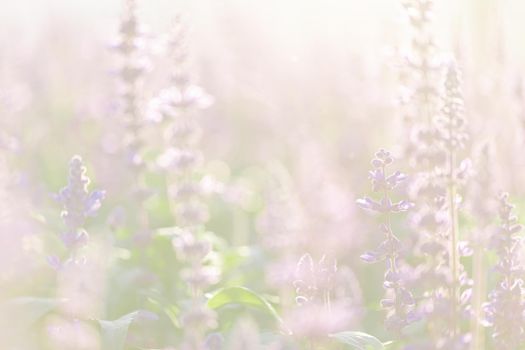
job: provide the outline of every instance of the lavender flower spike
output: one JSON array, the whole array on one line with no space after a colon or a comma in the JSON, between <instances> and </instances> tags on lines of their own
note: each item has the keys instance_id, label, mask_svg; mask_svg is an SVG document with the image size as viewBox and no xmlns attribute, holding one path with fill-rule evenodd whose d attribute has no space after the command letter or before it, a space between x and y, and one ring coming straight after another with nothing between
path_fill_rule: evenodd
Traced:
<instances>
[{"instance_id":1,"label":"lavender flower spike","mask_svg":"<svg viewBox=\"0 0 525 350\"><path fill-rule=\"evenodd\" d=\"M398 171L391 174L386 174L386 168L393 163L393 159L388 151L380 150L372 161L373 170L369 172L372 183L373 191L381 193L381 199L375 200L367 198L357 200L357 204L362 208L378 212L385 216L384 222L380 227L382 232L385 236L385 240L373 251L365 253L361 257L365 262L372 263L387 260L387 270L385 274L383 286L387 291L387 297L381 301L381 306L387 310L387 317L385 322L386 328L399 334L403 328L417 319L414 309L415 303L413 296L406 288L398 264L401 247L401 242L392 231L390 220L391 213L406 211L412 207L412 203L405 201L392 203L390 193L407 177Z\"/></svg>"},{"instance_id":2,"label":"lavender flower spike","mask_svg":"<svg viewBox=\"0 0 525 350\"><path fill-rule=\"evenodd\" d=\"M97 191L89 192L88 187L90 180L86 175L86 169L80 156L73 156L69 164L69 170L68 185L61 189L57 197L58 201L63 205L63 210L61 215L66 225L66 229L61 238L64 244L69 248L76 246L85 244L89 235L83 228L87 216L94 216L97 211L100 207L105 195L105 191Z\"/></svg>"},{"instance_id":3,"label":"lavender flower spike","mask_svg":"<svg viewBox=\"0 0 525 350\"><path fill-rule=\"evenodd\" d=\"M487 321L492 327L492 337L498 348L504 350L518 349L525 340L524 314L525 310L523 283L524 267L519 258L520 251L523 247L523 240L519 233L522 228L517 218L512 212L514 206L508 202L508 193L502 193L499 198L499 215L501 222L499 229L492 238L491 243L499 258L496 269L501 275L499 283L489 296L489 301L485 306Z\"/></svg>"}]
</instances>

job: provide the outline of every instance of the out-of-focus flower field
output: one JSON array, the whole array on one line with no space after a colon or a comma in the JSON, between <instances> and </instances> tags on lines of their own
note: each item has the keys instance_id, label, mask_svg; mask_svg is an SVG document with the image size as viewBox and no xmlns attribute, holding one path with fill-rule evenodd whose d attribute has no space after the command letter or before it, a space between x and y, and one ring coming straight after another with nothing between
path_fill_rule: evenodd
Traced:
<instances>
[{"instance_id":1,"label":"out-of-focus flower field","mask_svg":"<svg viewBox=\"0 0 525 350\"><path fill-rule=\"evenodd\" d=\"M525 46L523 42L525 5L516 0L453 1L411 0L252 0L135 0L49 1L23 0L0 2L0 350L336 350L340 349L377 350L525 350L525 254L520 217L525 217Z\"/></svg>"}]
</instances>

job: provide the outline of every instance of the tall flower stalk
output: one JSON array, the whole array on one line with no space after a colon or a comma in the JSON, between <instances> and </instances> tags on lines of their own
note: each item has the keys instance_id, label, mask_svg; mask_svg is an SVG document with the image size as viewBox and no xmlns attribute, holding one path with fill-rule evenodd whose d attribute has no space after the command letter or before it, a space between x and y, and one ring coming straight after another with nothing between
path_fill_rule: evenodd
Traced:
<instances>
[{"instance_id":1,"label":"tall flower stalk","mask_svg":"<svg viewBox=\"0 0 525 350\"><path fill-rule=\"evenodd\" d=\"M420 273L428 277L424 284L427 289L433 289L441 278L438 268L442 262L445 249L443 246L445 222L441 213L445 204L442 199L446 192L435 169L443 165L446 157L439 143L439 135L436 126L436 118L439 112L439 92L438 85L441 63L437 55L431 28L431 23L433 0L404 0L403 4L410 22L412 35L411 42L411 50L406 59L406 73L404 90L406 91L404 110L409 136L404 147L413 176L408 188L409 199L415 204L415 208L409 215L409 222L412 229L417 235L418 254L426 256L426 265Z\"/></svg>"},{"instance_id":2,"label":"tall flower stalk","mask_svg":"<svg viewBox=\"0 0 525 350\"><path fill-rule=\"evenodd\" d=\"M144 182L144 173L146 169L146 164L143 159L144 145L141 130L145 127L144 108L142 98L142 90L144 83L145 74L148 68L148 62L144 50L144 30L139 20L136 0L125 0L124 11L120 25L118 40L114 48L119 55L118 86L120 95L119 112L119 118L123 131L119 155L125 163L126 173L130 175L129 192L130 197L127 203L130 212L137 216L128 215L136 234L140 235L145 233L149 230L148 216L142 205L150 192Z\"/></svg>"},{"instance_id":3,"label":"tall flower stalk","mask_svg":"<svg viewBox=\"0 0 525 350\"><path fill-rule=\"evenodd\" d=\"M429 342L437 342L441 336L443 313L440 306L445 304L448 275L447 266L447 221L445 212L446 208L446 187L442 183L438 169L443 166L446 157L440 145L438 130L436 126L436 118L439 113L439 75L442 65L435 46L432 30L432 20L433 0L407 0L402 2L409 20L411 31L411 44L410 51L406 58L405 68L404 90L406 94L404 108L406 128L409 132L404 148L412 174L410 183L407 187L410 200L415 204L415 208L409 214L409 225L415 236L413 239L416 253L421 262L413 271L413 288L418 297L420 313L426 318L427 328L431 335Z\"/></svg>"},{"instance_id":4,"label":"tall flower stalk","mask_svg":"<svg viewBox=\"0 0 525 350\"><path fill-rule=\"evenodd\" d=\"M439 97L437 83L441 64L437 54L431 27L431 23L433 0L403 0L403 4L411 27L411 45L410 52L405 59L405 95L403 99L405 103L405 128L409 133L405 147L406 154L409 158L411 165L419 171L429 171L436 151L434 145L434 119L436 115Z\"/></svg>"},{"instance_id":5,"label":"tall flower stalk","mask_svg":"<svg viewBox=\"0 0 525 350\"><path fill-rule=\"evenodd\" d=\"M412 203L404 200L397 202L391 202L392 191L407 177L399 171L388 174L386 168L392 164L393 159L388 151L381 150L376 153L372 163L374 169L370 171L373 191L380 194L380 199L376 200L366 197L360 199L356 202L361 208L382 214L384 218L380 228L385 237L383 242L374 250L360 256L365 262L374 263L387 260L387 270L384 276L383 286L387 291L387 297L381 301L381 306L388 311L385 323L386 328L400 335L403 328L417 319L414 309L415 301L410 291L407 290L399 265L400 253L402 249L401 242L392 230L391 214L406 211L412 207Z\"/></svg>"},{"instance_id":6,"label":"tall flower stalk","mask_svg":"<svg viewBox=\"0 0 525 350\"><path fill-rule=\"evenodd\" d=\"M449 257L451 273L451 278L450 295L452 304L451 329L453 337L458 335L460 331L459 319L460 311L460 290L461 286L460 279L461 270L459 246L459 229L458 206L460 202L460 198L458 195L458 187L461 175L459 174L465 170L459 168L458 159L460 150L464 148L467 137L465 129L465 124L463 98L461 92L459 74L453 62L448 67L446 73L442 112L437 120L440 140L447 157L447 163L444 176L446 181L449 222Z\"/></svg>"},{"instance_id":7,"label":"tall flower stalk","mask_svg":"<svg viewBox=\"0 0 525 350\"><path fill-rule=\"evenodd\" d=\"M487 280L487 263L486 254L488 242L493 229L492 219L497 211L496 191L494 187L494 180L493 161L489 145L485 144L477 154L475 168L477 169L474 181L469 182L470 209L475 221L475 228L471 239L473 252L472 265L472 276L474 281L472 295L472 312L471 325L472 337L471 350L481 350L485 349L485 328L483 324L483 304L486 298Z\"/></svg>"},{"instance_id":8,"label":"tall flower stalk","mask_svg":"<svg viewBox=\"0 0 525 350\"><path fill-rule=\"evenodd\" d=\"M520 252L523 248L523 237L519 234L522 228L513 212L514 206L508 202L509 195L503 192L499 197L499 212L500 226L491 239L491 246L497 254L499 259L495 267L500 276L498 284L489 295L489 301L485 306L486 318L491 328L493 340L498 349L506 350L517 349L525 342L525 332L524 321L525 309L523 283L523 278L525 270L519 256Z\"/></svg>"},{"instance_id":9,"label":"tall flower stalk","mask_svg":"<svg viewBox=\"0 0 525 350\"><path fill-rule=\"evenodd\" d=\"M158 159L158 164L168 172L168 195L176 225L181 229L173 243L178 256L186 265L181 276L187 284L190 297L190 305L183 313L184 338L181 349L203 349L205 333L216 326L216 316L206 305L203 296L204 291L216 282L217 274L216 270L206 264L206 258L212 249L211 244L205 237L205 225L209 218L208 209L204 199L204 192L202 181L202 167L203 159L199 146L202 131L197 121L196 110L205 106L209 98L200 87L192 83L188 70L186 39L186 30L182 23L181 18L177 16L169 43L169 55L175 65L171 75L171 86L160 94L161 115L165 124L165 149Z\"/></svg>"},{"instance_id":10,"label":"tall flower stalk","mask_svg":"<svg viewBox=\"0 0 525 350\"><path fill-rule=\"evenodd\" d=\"M142 161L140 153L141 144L139 132L143 124L143 117L141 111L140 90L142 86L146 67L146 62L142 48L143 44L142 31L137 15L137 11L136 0L126 0L124 12L120 27L119 40L115 48L119 54L121 63L118 73L121 97L121 101L120 105L122 121L125 127L126 133L123 146L126 159L131 166L136 167L141 165Z\"/></svg>"},{"instance_id":11,"label":"tall flower stalk","mask_svg":"<svg viewBox=\"0 0 525 350\"><path fill-rule=\"evenodd\" d=\"M91 334L93 327L84 321L98 317L97 313L102 308L104 275L100 256L97 257L99 261L93 259L93 251L86 248L90 238L84 227L87 218L96 214L104 197L104 191L88 191L90 180L86 175L86 169L80 157L75 155L69 162L68 184L58 192L57 199L63 206L61 215L63 219L65 228L60 237L67 250L65 259L50 257L49 262L57 270L57 295L64 301L61 305L62 317L50 320L48 327L50 337L49 341L55 344L60 348L80 348L87 342L97 342ZM71 329L70 333L63 329Z\"/></svg>"}]
</instances>

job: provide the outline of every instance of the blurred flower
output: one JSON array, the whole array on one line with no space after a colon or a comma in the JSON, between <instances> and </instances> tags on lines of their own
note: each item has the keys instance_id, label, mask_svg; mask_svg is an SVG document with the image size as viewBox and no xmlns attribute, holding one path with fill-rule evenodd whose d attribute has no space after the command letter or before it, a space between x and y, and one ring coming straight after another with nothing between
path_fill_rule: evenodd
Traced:
<instances>
[{"instance_id":1,"label":"blurred flower","mask_svg":"<svg viewBox=\"0 0 525 350\"><path fill-rule=\"evenodd\" d=\"M302 341L306 340L311 343L326 341L329 334L353 327L358 319L361 297L357 280L350 269L346 268L338 270L335 259L330 259L323 255L318 261L314 260L310 254L304 254L298 261L293 278L293 285L295 289L295 298L296 306L285 311L284 318L285 324L291 335Z\"/></svg>"},{"instance_id":2,"label":"blurred flower","mask_svg":"<svg viewBox=\"0 0 525 350\"><path fill-rule=\"evenodd\" d=\"M447 68L444 88L443 105L441 113L436 120L440 138L445 148L449 152L454 152L464 147L468 136L465 130L466 125L466 121L464 117L464 105L461 90L459 73L454 62L450 62Z\"/></svg>"},{"instance_id":3,"label":"blurred flower","mask_svg":"<svg viewBox=\"0 0 525 350\"><path fill-rule=\"evenodd\" d=\"M144 46L143 29L136 14L137 8L135 0L126 0L125 9L122 20L120 24L120 30L118 42L114 45L114 49L119 53L121 63L119 71L121 103L121 120L126 129L126 133L122 139L123 143L123 152L129 165L133 168L142 166L142 159L140 151L141 143L139 131L143 124L142 108L140 98L140 93L143 82L144 74L148 68L148 61L145 57L143 50Z\"/></svg>"},{"instance_id":4,"label":"blurred flower","mask_svg":"<svg viewBox=\"0 0 525 350\"><path fill-rule=\"evenodd\" d=\"M181 230L181 234L173 238L172 244L177 256L184 264L180 276L188 287L189 305L183 312L182 321L184 325L184 332L180 346L181 349L195 350L206 349L206 331L217 327L216 313L209 309L201 298L205 290L219 281L220 272L216 266L210 266L205 259L212 250L212 245L204 236L206 223L209 219L209 213L204 196L202 165L205 161L199 147L202 132L194 111L208 106L211 99L205 94L203 89L192 83L187 60L186 29L178 15L174 21L167 46L167 55L173 65L169 77L170 86L159 93L150 106L157 109L150 114L155 121L162 122L164 146L155 159L157 168L163 170L167 181L167 193L175 222Z\"/></svg>"},{"instance_id":5,"label":"blurred flower","mask_svg":"<svg viewBox=\"0 0 525 350\"><path fill-rule=\"evenodd\" d=\"M318 301L317 298L322 298L334 288L333 284L337 270L337 266L335 261L330 261L324 255L318 262L314 262L310 254L305 254L300 259L296 266L295 279L293 283L296 293L296 302L300 305L306 303Z\"/></svg>"},{"instance_id":6,"label":"blurred flower","mask_svg":"<svg viewBox=\"0 0 525 350\"><path fill-rule=\"evenodd\" d=\"M199 263L203 261L206 256L210 253L212 247L210 242L196 239L194 235L186 231L182 231L177 237L173 239L172 243L181 260Z\"/></svg>"},{"instance_id":7,"label":"blurred flower","mask_svg":"<svg viewBox=\"0 0 525 350\"><path fill-rule=\"evenodd\" d=\"M489 300L485 307L487 325L491 326L493 340L499 349L507 350L516 349L525 341L525 329L523 325L525 320L525 309L523 283L523 278L525 271L523 264L519 259L519 253L523 246L523 237L519 234L522 228L513 212L514 206L508 202L508 193L502 193L499 197L499 218L501 222L499 229L492 237L491 246L498 255L499 259L495 267L496 271L501 275L500 280L494 289L489 295Z\"/></svg>"}]
</instances>

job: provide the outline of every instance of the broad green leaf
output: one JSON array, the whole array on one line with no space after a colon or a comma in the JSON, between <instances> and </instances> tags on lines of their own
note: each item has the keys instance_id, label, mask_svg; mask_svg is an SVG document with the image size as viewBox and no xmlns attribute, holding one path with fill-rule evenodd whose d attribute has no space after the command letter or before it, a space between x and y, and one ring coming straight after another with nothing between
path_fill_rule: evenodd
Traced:
<instances>
[{"instance_id":1,"label":"broad green leaf","mask_svg":"<svg viewBox=\"0 0 525 350\"><path fill-rule=\"evenodd\" d=\"M373 336L363 332L351 331L345 331L341 332L329 335L328 336L335 339L341 343L346 344L351 346L351 349L366 350L384 350L385 348L382 342Z\"/></svg>"},{"instance_id":2,"label":"broad green leaf","mask_svg":"<svg viewBox=\"0 0 525 350\"><path fill-rule=\"evenodd\" d=\"M230 304L237 304L252 307L267 313L274 317L278 322L283 323L281 318L275 309L266 299L250 289L243 287L226 287L219 290L212 294L208 301L208 308L217 309Z\"/></svg>"},{"instance_id":3,"label":"broad green leaf","mask_svg":"<svg viewBox=\"0 0 525 350\"><path fill-rule=\"evenodd\" d=\"M135 311L127 314L116 320L111 321L105 320L98 320L101 330L102 350L120 350L124 349L125 344L129 328L132 322L136 319L141 315L142 311Z\"/></svg>"}]
</instances>

